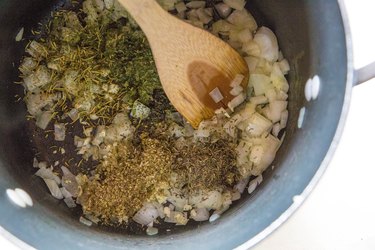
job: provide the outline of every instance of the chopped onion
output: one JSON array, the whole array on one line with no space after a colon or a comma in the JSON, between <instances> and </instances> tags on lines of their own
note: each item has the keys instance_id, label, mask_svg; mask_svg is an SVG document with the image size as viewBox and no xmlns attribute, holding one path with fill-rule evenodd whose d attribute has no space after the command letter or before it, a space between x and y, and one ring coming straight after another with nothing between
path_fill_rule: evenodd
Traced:
<instances>
[{"instance_id":1,"label":"chopped onion","mask_svg":"<svg viewBox=\"0 0 375 250\"><path fill-rule=\"evenodd\" d=\"M246 93L245 95L242 91L240 94L235 97L229 102L227 106L228 106L228 108L232 111L246 100Z\"/></svg>"},{"instance_id":2,"label":"chopped onion","mask_svg":"<svg viewBox=\"0 0 375 250\"><path fill-rule=\"evenodd\" d=\"M244 191L246 187L249 182L250 177L248 177L243 179L242 179L236 184L234 188L239 191L239 192L241 195Z\"/></svg>"},{"instance_id":3,"label":"chopped onion","mask_svg":"<svg viewBox=\"0 0 375 250\"><path fill-rule=\"evenodd\" d=\"M91 225L92 227L92 221L91 221L87 219L82 216L79 218L79 220L80 222L85 225L90 227Z\"/></svg>"},{"instance_id":4,"label":"chopped onion","mask_svg":"<svg viewBox=\"0 0 375 250\"><path fill-rule=\"evenodd\" d=\"M243 44L242 49L242 51L246 53L249 56L259 57L261 52L260 48L258 44L252 40L249 41Z\"/></svg>"},{"instance_id":5,"label":"chopped onion","mask_svg":"<svg viewBox=\"0 0 375 250\"><path fill-rule=\"evenodd\" d=\"M244 75L240 74L237 74L233 80L231 81L230 86L231 87L233 88L237 86L240 86L242 82L244 79Z\"/></svg>"},{"instance_id":6,"label":"chopped onion","mask_svg":"<svg viewBox=\"0 0 375 250\"><path fill-rule=\"evenodd\" d=\"M280 129L281 129L285 128L287 123L288 117L288 110L283 110L285 111L282 111L280 118Z\"/></svg>"},{"instance_id":7,"label":"chopped onion","mask_svg":"<svg viewBox=\"0 0 375 250\"><path fill-rule=\"evenodd\" d=\"M49 179L43 179L47 186L52 196L56 198L57 199L63 199L63 196L58 186L58 185L55 180Z\"/></svg>"},{"instance_id":8,"label":"chopped onion","mask_svg":"<svg viewBox=\"0 0 375 250\"><path fill-rule=\"evenodd\" d=\"M145 203L143 207L133 216L133 220L138 223L142 225L147 225L154 221L159 215L158 210L150 203Z\"/></svg>"},{"instance_id":9,"label":"chopped onion","mask_svg":"<svg viewBox=\"0 0 375 250\"><path fill-rule=\"evenodd\" d=\"M69 169L64 166L61 167L61 168L63 172L62 181L62 186L66 188L67 191L71 193L73 197L77 197L79 192L78 182L77 182L76 178L69 170Z\"/></svg>"},{"instance_id":10,"label":"chopped onion","mask_svg":"<svg viewBox=\"0 0 375 250\"><path fill-rule=\"evenodd\" d=\"M184 2L182 2L184 1L180 2L176 4L175 5L175 9L176 9L178 13L182 13L187 10L187 8Z\"/></svg>"},{"instance_id":11,"label":"chopped onion","mask_svg":"<svg viewBox=\"0 0 375 250\"><path fill-rule=\"evenodd\" d=\"M276 125L275 123L272 129L272 134L276 137L277 137L281 129L281 127L280 123L276 123Z\"/></svg>"},{"instance_id":12,"label":"chopped onion","mask_svg":"<svg viewBox=\"0 0 375 250\"><path fill-rule=\"evenodd\" d=\"M154 227L148 227L146 230L146 234L150 236L157 235L158 233L158 229Z\"/></svg>"},{"instance_id":13,"label":"chopped onion","mask_svg":"<svg viewBox=\"0 0 375 250\"><path fill-rule=\"evenodd\" d=\"M206 208L198 208L191 210L190 216L191 218L192 219L199 222L200 221L207 221L209 218L210 217L209 212Z\"/></svg>"},{"instance_id":14,"label":"chopped onion","mask_svg":"<svg viewBox=\"0 0 375 250\"><path fill-rule=\"evenodd\" d=\"M252 97L250 99L250 102L256 105L264 104L268 103L268 98L266 96L262 95L258 96Z\"/></svg>"},{"instance_id":15,"label":"chopped onion","mask_svg":"<svg viewBox=\"0 0 375 250\"><path fill-rule=\"evenodd\" d=\"M272 127L272 122L267 119L258 113L256 112L247 120L243 121L244 124L245 122L245 130L247 133L248 134L252 136L259 136L265 132L270 130Z\"/></svg>"},{"instance_id":16,"label":"chopped onion","mask_svg":"<svg viewBox=\"0 0 375 250\"><path fill-rule=\"evenodd\" d=\"M256 69L256 68L258 64L259 60L259 58L252 56L251 56L244 57L245 60L248 66L250 74L251 73Z\"/></svg>"},{"instance_id":17,"label":"chopped onion","mask_svg":"<svg viewBox=\"0 0 375 250\"><path fill-rule=\"evenodd\" d=\"M72 208L73 208L77 206L75 202L72 197L67 197L69 198L64 198L64 200L63 200L67 206L67 207Z\"/></svg>"},{"instance_id":18,"label":"chopped onion","mask_svg":"<svg viewBox=\"0 0 375 250\"><path fill-rule=\"evenodd\" d=\"M290 66L287 60L285 59L281 60L279 63L278 61L278 65L281 71L284 75L288 74L288 73L290 70Z\"/></svg>"},{"instance_id":19,"label":"chopped onion","mask_svg":"<svg viewBox=\"0 0 375 250\"><path fill-rule=\"evenodd\" d=\"M245 9L241 9L243 10L235 10L227 19L228 22L236 26L236 28L244 29L246 28L250 29L250 31L254 32L257 28L257 24L255 20L251 14Z\"/></svg>"},{"instance_id":20,"label":"chopped onion","mask_svg":"<svg viewBox=\"0 0 375 250\"><path fill-rule=\"evenodd\" d=\"M241 86L237 86L233 87L231 91L230 92L230 93L232 96L236 96L240 94L242 91L243 93L243 87Z\"/></svg>"},{"instance_id":21,"label":"chopped onion","mask_svg":"<svg viewBox=\"0 0 375 250\"><path fill-rule=\"evenodd\" d=\"M61 182L60 177L53 173L52 168L51 169L49 168L41 167L35 174L35 175L41 177L43 179L48 179L53 180L58 184L62 183Z\"/></svg>"},{"instance_id":22,"label":"chopped onion","mask_svg":"<svg viewBox=\"0 0 375 250\"><path fill-rule=\"evenodd\" d=\"M281 117L281 113L285 110L286 110L288 102L286 101L272 101L271 103L270 101L269 110L270 110L268 118L274 123L280 121Z\"/></svg>"},{"instance_id":23,"label":"chopped onion","mask_svg":"<svg viewBox=\"0 0 375 250\"><path fill-rule=\"evenodd\" d=\"M212 90L209 94L211 98L212 98L215 103L218 103L224 99L223 95L222 94L218 88L217 86L216 88Z\"/></svg>"},{"instance_id":24,"label":"chopped onion","mask_svg":"<svg viewBox=\"0 0 375 250\"><path fill-rule=\"evenodd\" d=\"M278 58L278 53L279 49L276 36L275 35L269 28L265 27L260 27L262 28L259 28L254 37L254 41L259 45L261 52L260 56L271 62L276 62Z\"/></svg>"},{"instance_id":25,"label":"chopped onion","mask_svg":"<svg viewBox=\"0 0 375 250\"><path fill-rule=\"evenodd\" d=\"M208 24L213 18L207 14L207 13L204 8L199 8L196 13L197 13L199 20L204 24Z\"/></svg>"},{"instance_id":26,"label":"chopped onion","mask_svg":"<svg viewBox=\"0 0 375 250\"><path fill-rule=\"evenodd\" d=\"M240 199L241 197L241 193L240 192L236 190L237 191L233 191L231 194L231 201L235 201Z\"/></svg>"},{"instance_id":27,"label":"chopped onion","mask_svg":"<svg viewBox=\"0 0 375 250\"><path fill-rule=\"evenodd\" d=\"M190 2L189 2L185 5L189 8L193 9L204 8L206 4L206 2L204 1L192 1Z\"/></svg>"},{"instance_id":28,"label":"chopped onion","mask_svg":"<svg viewBox=\"0 0 375 250\"><path fill-rule=\"evenodd\" d=\"M233 24L231 24L228 22L224 20L219 20L212 24L212 32L213 34L217 34L219 33L225 35L223 34L228 34L231 29L233 29Z\"/></svg>"},{"instance_id":29,"label":"chopped onion","mask_svg":"<svg viewBox=\"0 0 375 250\"><path fill-rule=\"evenodd\" d=\"M284 93L288 92L289 88L289 85L284 75L281 71L277 63L273 64L271 73L270 78L272 82L272 83L276 88L276 89L286 92Z\"/></svg>"},{"instance_id":30,"label":"chopped onion","mask_svg":"<svg viewBox=\"0 0 375 250\"><path fill-rule=\"evenodd\" d=\"M271 81L270 77L267 76L262 74L250 74L250 78L249 83L254 88L254 92L256 96L263 95L271 88L272 88Z\"/></svg>"},{"instance_id":31,"label":"chopped onion","mask_svg":"<svg viewBox=\"0 0 375 250\"><path fill-rule=\"evenodd\" d=\"M232 8L238 10L243 10L246 3L246 1L244 0L223 0L223 2Z\"/></svg>"},{"instance_id":32,"label":"chopped onion","mask_svg":"<svg viewBox=\"0 0 375 250\"><path fill-rule=\"evenodd\" d=\"M238 38L241 43L245 43L251 41L253 38L252 31L251 33L250 29L246 28L247 29L244 29L238 33Z\"/></svg>"},{"instance_id":33,"label":"chopped onion","mask_svg":"<svg viewBox=\"0 0 375 250\"><path fill-rule=\"evenodd\" d=\"M54 136L56 141L64 141L65 139L65 135L66 129L64 124L62 123L55 123L54 126Z\"/></svg>"},{"instance_id":34,"label":"chopped onion","mask_svg":"<svg viewBox=\"0 0 375 250\"><path fill-rule=\"evenodd\" d=\"M22 40L24 31L24 27L22 27L17 34L15 38L15 41L18 42Z\"/></svg>"},{"instance_id":35,"label":"chopped onion","mask_svg":"<svg viewBox=\"0 0 375 250\"><path fill-rule=\"evenodd\" d=\"M230 14L232 10L227 4L223 3L219 3L215 5L215 9L216 9L221 18L227 18Z\"/></svg>"}]
</instances>

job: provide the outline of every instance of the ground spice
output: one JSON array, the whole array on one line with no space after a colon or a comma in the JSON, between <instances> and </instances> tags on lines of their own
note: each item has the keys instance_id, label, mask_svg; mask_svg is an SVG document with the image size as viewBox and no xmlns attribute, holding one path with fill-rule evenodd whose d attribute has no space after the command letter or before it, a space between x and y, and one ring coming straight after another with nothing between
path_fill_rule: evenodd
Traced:
<instances>
[{"instance_id":1,"label":"ground spice","mask_svg":"<svg viewBox=\"0 0 375 250\"><path fill-rule=\"evenodd\" d=\"M97 178L88 182L83 187L83 192L79 199L85 214L90 214L101 219L103 223L111 225L124 222L142 207L143 203L156 192L160 184L167 181L170 175L173 158L172 152L168 150L165 143L156 139L142 138L141 145L135 146L129 142L122 142L113 147L107 158L96 169Z\"/></svg>"}]
</instances>

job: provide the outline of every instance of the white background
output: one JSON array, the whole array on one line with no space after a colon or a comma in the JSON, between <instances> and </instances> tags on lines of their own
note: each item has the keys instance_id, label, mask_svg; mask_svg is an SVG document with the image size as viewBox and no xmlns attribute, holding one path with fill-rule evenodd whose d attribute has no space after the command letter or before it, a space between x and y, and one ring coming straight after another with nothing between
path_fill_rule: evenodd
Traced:
<instances>
[{"instance_id":1,"label":"white background","mask_svg":"<svg viewBox=\"0 0 375 250\"><path fill-rule=\"evenodd\" d=\"M350 250L371 250L375 249L375 146L375 79L354 88L349 115L341 141L334 157L329 167L313 192L299 210L282 226L268 238L255 247L256 250ZM354 63L357 68L365 65L375 60L375 0L345 0L352 30L354 49ZM19 248L0 236L0 250L18 250Z\"/></svg>"}]
</instances>

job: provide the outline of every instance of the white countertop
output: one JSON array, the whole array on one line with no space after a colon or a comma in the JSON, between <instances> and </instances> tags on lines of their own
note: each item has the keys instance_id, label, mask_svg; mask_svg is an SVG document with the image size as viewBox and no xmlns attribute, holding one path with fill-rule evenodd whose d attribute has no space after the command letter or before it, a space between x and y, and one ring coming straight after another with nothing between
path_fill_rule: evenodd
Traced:
<instances>
[{"instance_id":1,"label":"white countertop","mask_svg":"<svg viewBox=\"0 0 375 250\"><path fill-rule=\"evenodd\" d=\"M375 125L375 80L371 80L362 85L355 87L353 91L350 110L343 135L341 141L333 159L324 175L310 196L290 219L268 238L256 246L255 250L344 250L375 250L375 156L375 135L374 131ZM345 0L350 21L353 38L355 67L361 67L375 60L375 33L374 29L375 19L375 0ZM19 248L0 236L0 249L9 250L18 250Z\"/></svg>"}]
</instances>

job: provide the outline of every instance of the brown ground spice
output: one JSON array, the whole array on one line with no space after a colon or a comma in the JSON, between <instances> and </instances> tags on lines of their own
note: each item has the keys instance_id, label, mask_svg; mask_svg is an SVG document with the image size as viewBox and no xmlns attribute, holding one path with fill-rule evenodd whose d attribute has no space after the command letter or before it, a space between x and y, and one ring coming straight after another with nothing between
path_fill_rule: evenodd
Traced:
<instances>
[{"instance_id":1,"label":"brown ground spice","mask_svg":"<svg viewBox=\"0 0 375 250\"><path fill-rule=\"evenodd\" d=\"M142 138L141 144L136 147L131 142L124 142L114 146L107 158L97 167L97 179L87 182L83 188L83 192L79 199L83 208L84 214L90 214L101 219L104 224L115 224L124 222L142 207L142 204L157 190L158 184L164 181L168 181L174 156L162 142L156 139L146 138Z\"/></svg>"}]
</instances>

